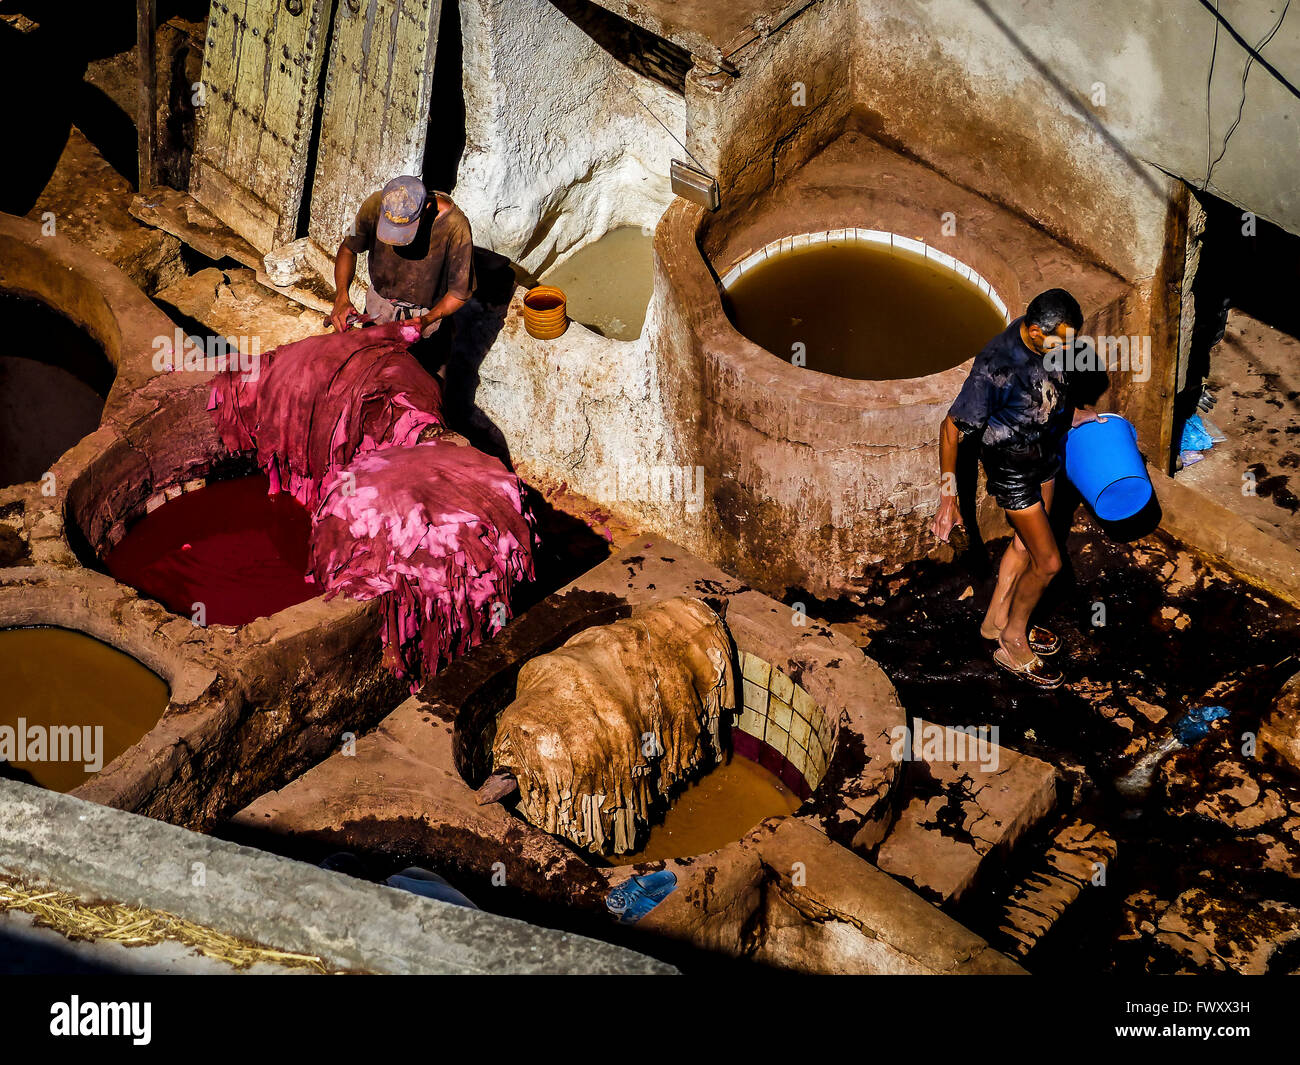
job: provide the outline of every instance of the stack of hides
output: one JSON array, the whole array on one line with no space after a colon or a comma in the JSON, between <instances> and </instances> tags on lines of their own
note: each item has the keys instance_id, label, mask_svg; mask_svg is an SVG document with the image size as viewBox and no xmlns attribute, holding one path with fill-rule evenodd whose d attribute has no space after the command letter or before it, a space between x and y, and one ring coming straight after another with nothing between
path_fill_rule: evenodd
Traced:
<instances>
[{"instance_id":1,"label":"stack of hides","mask_svg":"<svg viewBox=\"0 0 1300 1065\"><path fill-rule=\"evenodd\" d=\"M275 492L286 490L312 511L311 575L330 597L342 592L361 600L380 598L390 665L398 675L431 675L444 660L480 642L510 617L509 598L514 582L533 578L531 518L524 508L521 482L497 460L449 437L418 444L420 438L443 428L441 386L406 349L414 331L402 322L304 339L262 355L258 373L246 380L237 368L216 376L208 407L226 446L235 452L254 451Z\"/></svg>"},{"instance_id":2,"label":"stack of hides","mask_svg":"<svg viewBox=\"0 0 1300 1065\"><path fill-rule=\"evenodd\" d=\"M312 577L332 595L342 592L361 601L383 596L385 645L396 649L402 672L431 676L443 660L464 652L501 627L509 616L509 595L514 584L534 577L529 519L525 517L520 483L499 461L467 445L442 439L412 446L388 448L360 456L330 482L314 518L311 551Z\"/></svg>"},{"instance_id":3,"label":"stack of hides","mask_svg":"<svg viewBox=\"0 0 1300 1065\"><path fill-rule=\"evenodd\" d=\"M246 381L240 370L225 371L216 377L208 406L224 443L233 453L256 449L258 464L269 476L273 491L287 490L310 510L317 505L322 485L329 475L359 454L380 448L413 444L427 428L442 426L442 390L437 379L424 370L408 350L401 322L382 326L308 338L262 354L256 374Z\"/></svg>"},{"instance_id":4,"label":"stack of hides","mask_svg":"<svg viewBox=\"0 0 1300 1065\"><path fill-rule=\"evenodd\" d=\"M700 600L680 596L634 610L630 618L584 630L555 651L528 661L519 672L516 698L500 715L493 747L494 771L513 774L520 790L519 812L533 825L599 853L634 851L649 826L653 808L668 801L679 784L720 760L722 713L734 709L736 686L729 633L719 616Z\"/></svg>"}]
</instances>

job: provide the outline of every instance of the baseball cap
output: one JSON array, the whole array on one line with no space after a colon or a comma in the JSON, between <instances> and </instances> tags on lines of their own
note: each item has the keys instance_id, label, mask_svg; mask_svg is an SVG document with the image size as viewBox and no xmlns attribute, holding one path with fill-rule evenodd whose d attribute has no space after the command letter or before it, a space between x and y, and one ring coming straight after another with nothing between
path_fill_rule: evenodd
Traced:
<instances>
[{"instance_id":1,"label":"baseball cap","mask_svg":"<svg viewBox=\"0 0 1300 1065\"><path fill-rule=\"evenodd\" d=\"M376 237L384 243L400 246L411 244L419 229L421 217L427 198L427 191L421 180L413 176L405 175L393 179L385 185L382 194L381 208L376 227Z\"/></svg>"}]
</instances>

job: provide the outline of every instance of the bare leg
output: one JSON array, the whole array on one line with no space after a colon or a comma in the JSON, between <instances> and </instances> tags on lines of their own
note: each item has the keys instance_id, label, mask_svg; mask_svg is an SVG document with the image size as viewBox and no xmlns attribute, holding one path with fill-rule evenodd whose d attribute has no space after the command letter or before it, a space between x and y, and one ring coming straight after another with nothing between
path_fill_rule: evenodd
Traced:
<instances>
[{"instance_id":1,"label":"bare leg","mask_svg":"<svg viewBox=\"0 0 1300 1065\"><path fill-rule=\"evenodd\" d=\"M1012 542L1004 553L1000 564L997 582L980 630L981 636L988 639L997 639L1007 624L1015 586L1030 564L1031 558L1019 534L1014 534ZM1049 513L1052 504L1055 480L1042 483L1041 489L1044 510Z\"/></svg>"},{"instance_id":2,"label":"bare leg","mask_svg":"<svg viewBox=\"0 0 1300 1065\"><path fill-rule=\"evenodd\" d=\"M1007 623L999 638L1001 646L1014 665L1020 666L1030 662L1035 656L1028 643L1027 633L1030 616L1047 586L1062 567L1061 557L1047 513L1042 503L1037 503L1032 507L1008 513L1008 518L1025 547L1031 562L1016 583L1012 594Z\"/></svg>"}]
</instances>

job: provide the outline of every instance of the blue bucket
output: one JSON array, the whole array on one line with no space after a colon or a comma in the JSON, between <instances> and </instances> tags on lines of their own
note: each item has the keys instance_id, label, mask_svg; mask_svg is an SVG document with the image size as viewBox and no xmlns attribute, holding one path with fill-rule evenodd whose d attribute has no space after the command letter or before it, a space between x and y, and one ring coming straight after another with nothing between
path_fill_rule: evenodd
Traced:
<instances>
[{"instance_id":1,"label":"blue bucket","mask_svg":"<svg viewBox=\"0 0 1300 1065\"><path fill-rule=\"evenodd\" d=\"M1069 430L1066 442L1065 463L1067 475L1099 518L1108 521L1120 521L1134 516L1147 504L1153 493L1144 461L1137 447L1135 429L1128 421L1115 414L1102 414L1097 420L1083 423Z\"/></svg>"}]
</instances>

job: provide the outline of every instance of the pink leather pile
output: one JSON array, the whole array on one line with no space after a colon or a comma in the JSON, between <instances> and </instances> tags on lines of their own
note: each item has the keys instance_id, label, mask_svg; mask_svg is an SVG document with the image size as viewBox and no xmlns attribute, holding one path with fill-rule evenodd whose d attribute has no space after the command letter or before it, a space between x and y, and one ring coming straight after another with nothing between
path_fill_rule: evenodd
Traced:
<instances>
[{"instance_id":1,"label":"pink leather pile","mask_svg":"<svg viewBox=\"0 0 1300 1065\"><path fill-rule=\"evenodd\" d=\"M515 583L533 578L530 518L525 516L520 481L497 460L465 444L434 440L415 446L385 449L362 455L330 481L314 519L311 553L312 576L333 595L342 592L360 600L383 596L385 645L396 651L401 673L433 675L443 660L464 652L501 627L510 616L509 595Z\"/></svg>"},{"instance_id":2,"label":"pink leather pile","mask_svg":"<svg viewBox=\"0 0 1300 1065\"><path fill-rule=\"evenodd\" d=\"M403 325L395 324L304 339L262 355L259 374L245 381L238 369L217 376L208 407L226 446L235 452L254 451L274 491L288 491L313 510L309 572L330 598L340 592L360 600L381 599L387 660L398 675L430 676L443 661L474 646L509 620L511 590L517 582L533 578L531 515L524 506L522 483L497 460L452 437L417 443L430 427L443 427L440 384L407 352Z\"/></svg>"},{"instance_id":3,"label":"pink leather pile","mask_svg":"<svg viewBox=\"0 0 1300 1065\"><path fill-rule=\"evenodd\" d=\"M401 322L346 332L306 338L262 354L255 376L231 370L217 376L207 407L225 444L232 451L256 450L258 462L270 479L273 491L286 490L308 508L315 508L325 477L363 452L415 443L426 428L443 425L441 384L408 352Z\"/></svg>"}]
</instances>

